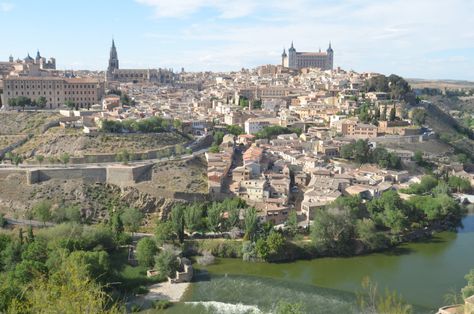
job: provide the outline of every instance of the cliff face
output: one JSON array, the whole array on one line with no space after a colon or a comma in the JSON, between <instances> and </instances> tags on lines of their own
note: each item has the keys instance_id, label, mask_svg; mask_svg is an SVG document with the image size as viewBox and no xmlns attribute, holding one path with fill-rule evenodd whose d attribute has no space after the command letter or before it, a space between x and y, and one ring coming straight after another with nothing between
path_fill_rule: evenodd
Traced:
<instances>
[{"instance_id":1,"label":"cliff face","mask_svg":"<svg viewBox=\"0 0 474 314\"><path fill-rule=\"evenodd\" d=\"M177 200L167 198L142 192L134 187L129 187L121 188L115 185L103 184L88 184L84 183L80 180L52 180L33 185L26 185L23 181L24 179L22 175L13 174L0 181L0 212L9 217L26 218L31 214L32 208L40 201L48 200L53 204L52 211L61 206L76 205L80 207L83 219L92 222L99 222L109 219L109 214L114 211L126 207L133 207L141 210L150 221L155 218L161 218L166 217Z\"/></svg>"}]
</instances>

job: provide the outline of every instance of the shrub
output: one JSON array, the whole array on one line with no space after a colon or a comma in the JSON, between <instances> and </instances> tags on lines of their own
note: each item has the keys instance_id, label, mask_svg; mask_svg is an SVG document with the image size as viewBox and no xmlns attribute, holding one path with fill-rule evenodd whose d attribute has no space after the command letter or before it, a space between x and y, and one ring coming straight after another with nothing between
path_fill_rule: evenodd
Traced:
<instances>
[{"instance_id":1,"label":"shrub","mask_svg":"<svg viewBox=\"0 0 474 314\"><path fill-rule=\"evenodd\" d=\"M153 301L153 308L159 310L164 310L172 306L172 303L170 301L164 300L156 300L158 301Z\"/></svg>"},{"instance_id":2,"label":"shrub","mask_svg":"<svg viewBox=\"0 0 474 314\"><path fill-rule=\"evenodd\" d=\"M197 263L200 265L207 266L215 263L215 257L209 252L205 252L203 256L197 258Z\"/></svg>"}]
</instances>

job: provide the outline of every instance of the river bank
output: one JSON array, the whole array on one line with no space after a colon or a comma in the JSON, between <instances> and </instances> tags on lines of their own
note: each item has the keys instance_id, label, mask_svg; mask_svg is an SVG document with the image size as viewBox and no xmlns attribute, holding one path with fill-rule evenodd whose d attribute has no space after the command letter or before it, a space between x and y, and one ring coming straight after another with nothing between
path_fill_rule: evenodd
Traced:
<instances>
[{"instance_id":1,"label":"river bank","mask_svg":"<svg viewBox=\"0 0 474 314\"><path fill-rule=\"evenodd\" d=\"M444 304L444 296L452 289L459 291L466 283L464 277L474 265L474 215L463 217L462 226L455 232L443 232L434 234L431 238L409 243L404 243L393 249L387 251L351 257L328 257L284 263L249 263L236 258L217 258L215 265L203 266L196 265L199 276L185 293L181 302L171 307L166 313L200 313L204 314L227 313L221 309L226 308L228 313L269 313L274 305L281 299L293 302L302 302L309 310L315 306L325 313L356 313L355 296L361 289L361 282L364 277L369 277L378 284L381 290L387 288L398 293L410 304L414 305L416 313L433 313ZM255 311L238 311L237 308L247 308L253 306Z\"/></svg>"}]
</instances>

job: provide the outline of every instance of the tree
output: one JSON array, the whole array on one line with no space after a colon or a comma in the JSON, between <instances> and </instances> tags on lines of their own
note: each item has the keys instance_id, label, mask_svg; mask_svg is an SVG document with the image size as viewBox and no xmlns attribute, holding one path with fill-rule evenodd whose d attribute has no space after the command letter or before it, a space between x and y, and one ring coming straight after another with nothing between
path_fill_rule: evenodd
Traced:
<instances>
[{"instance_id":1,"label":"tree","mask_svg":"<svg viewBox=\"0 0 474 314\"><path fill-rule=\"evenodd\" d=\"M284 246L286 241L282 234L278 232L272 230L266 240L269 250L270 254L274 255L278 255L280 253Z\"/></svg>"},{"instance_id":2,"label":"tree","mask_svg":"<svg viewBox=\"0 0 474 314\"><path fill-rule=\"evenodd\" d=\"M288 217L287 224L288 231L291 236L295 236L297 234L298 230L298 219L297 214L295 210L291 210Z\"/></svg>"},{"instance_id":3,"label":"tree","mask_svg":"<svg viewBox=\"0 0 474 314\"><path fill-rule=\"evenodd\" d=\"M107 252L103 251L85 251L79 250L71 253L67 258L68 262L79 265L83 265L88 277L99 282L107 283L108 276L111 272L111 268L109 256Z\"/></svg>"},{"instance_id":4,"label":"tree","mask_svg":"<svg viewBox=\"0 0 474 314\"><path fill-rule=\"evenodd\" d=\"M219 231L220 226L222 221L222 217L223 209L219 203L217 202L213 202L207 209L207 223L209 230L215 232Z\"/></svg>"},{"instance_id":5,"label":"tree","mask_svg":"<svg viewBox=\"0 0 474 314\"><path fill-rule=\"evenodd\" d=\"M3 213L1 213L0 216L0 228L1 228L5 227L7 223Z\"/></svg>"},{"instance_id":6,"label":"tree","mask_svg":"<svg viewBox=\"0 0 474 314\"><path fill-rule=\"evenodd\" d=\"M202 204L196 203L191 204L193 205L188 206L186 211L184 213L185 224L188 231L193 232L198 230L202 228L202 222L204 211Z\"/></svg>"},{"instance_id":7,"label":"tree","mask_svg":"<svg viewBox=\"0 0 474 314\"><path fill-rule=\"evenodd\" d=\"M219 146L215 145L213 145L209 148L209 152L212 153L219 153L220 151L220 150Z\"/></svg>"},{"instance_id":8,"label":"tree","mask_svg":"<svg viewBox=\"0 0 474 314\"><path fill-rule=\"evenodd\" d=\"M48 201L44 200L35 204L33 208L33 212L35 217L36 218L43 222L43 224L44 224L51 219L51 211L52 203Z\"/></svg>"},{"instance_id":9,"label":"tree","mask_svg":"<svg viewBox=\"0 0 474 314\"><path fill-rule=\"evenodd\" d=\"M127 163L131 160L131 156L127 149L123 149L117 153L115 158L117 162L121 162L124 164L129 164Z\"/></svg>"},{"instance_id":10,"label":"tree","mask_svg":"<svg viewBox=\"0 0 474 314\"><path fill-rule=\"evenodd\" d=\"M469 273L464 277L467 282L467 284L461 291L464 298L467 298L473 295L474 295L474 269L471 269Z\"/></svg>"},{"instance_id":11,"label":"tree","mask_svg":"<svg viewBox=\"0 0 474 314\"><path fill-rule=\"evenodd\" d=\"M66 153L61 154L60 159L64 166L65 166L69 163L70 159L70 155L69 154L65 152Z\"/></svg>"},{"instance_id":12,"label":"tree","mask_svg":"<svg viewBox=\"0 0 474 314\"><path fill-rule=\"evenodd\" d=\"M258 257L264 260L268 260L267 259L270 254L270 250L268 246L268 244L264 238L258 238L255 244L255 252L256 252Z\"/></svg>"},{"instance_id":13,"label":"tree","mask_svg":"<svg viewBox=\"0 0 474 314\"><path fill-rule=\"evenodd\" d=\"M12 163L16 165L17 166L23 162L23 157L19 155L14 154L11 159Z\"/></svg>"},{"instance_id":14,"label":"tree","mask_svg":"<svg viewBox=\"0 0 474 314\"><path fill-rule=\"evenodd\" d=\"M245 234L244 239L250 240L254 240L257 231L258 225L258 218L256 209L254 207L250 207L245 210L244 215L244 220Z\"/></svg>"},{"instance_id":15,"label":"tree","mask_svg":"<svg viewBox=\"0 0 474 314\"><path fill-rule=\"evenodd\" d=\"M241 127L237 125L227 125L226 128L227 132L236 136L240 135L245 133L244 129Z\"/></svg>"},{"instance_id":16,"label":"tree","mask_svg":"<svg viewBox=\"0 0 474 314\"><path fill-rule=\"evenodd\" d=\"M37 102L38 107L41 109L45 108L47 103L47 99L43 96L39 97L39 98Z\"/></svg>"},{"instance_id":17,"label":"tree","mask_svg":"<svg viewBox=\"0 0 474 314\"><path fill-rule=\"evenodd\" d=\"M417 165L421 166L424 165L425 162L423 158L423 152L419 151L416 151L414 154L413 159Z\"/></svg>"},{"instance_id":18,"label":"tree","mask_svg":"<svg viewBox=\"0 0 474 314\"><path fill-rule=\"evenodd\" d=\"M360 309L362 313L373 313L396 314L409 314L413 313L412 305L407 304L395 291L391 292L387 288L383 294L379 293L378 285L371 282L370 278L367 277L363 279L362 284L363 292L358 293L357 297Z\"/></svg>"},{"instance_id":19,"label":"tree","mask_svg":"<svg viewBox=\"0 0 474 314\"><path fill-rule=\"evenodd\" d=\"M174 277L175 273L178 269L179 265L177 258L177 257L174 251L170 249L164 249L156 256L155 261L155 268L159 271L161 276L163 276Z\"/></svg>"},{"instance_id":20,"label":"tree","mask_svg":"<svg viewBox=\"0 0 474 314\"><path fill-rule=\"evenodd\" d=\"M389 121L395 121L396 117L396 111L395 107L392 107L390 111Z\"/></svg>"},{"instance_id":21,"label":"tree","mask_svg":"<svg viewBox=\"0 0 474 314\"><path fill-rule=\"evenodd\" d=\"M95 313L116 314L124 312L115 305L110 305L110 297L104 291L101 285L97 283L89 277L86 265L67 260L59 266L61 267L50 276L38 277L33 277L22 295L21 299L17 296L11 300L8 310L11 313L57 313L59 308L62 313Z\"/></svg>"},{"instance_id":22,"label":"tree","mask_svg":"<svg viewBox=\"0 0 474 314\"><path fill-rule=\"evenodd\" d=\"M113 232L116 239L120 238L120 237L124 230L123 221L122 223L121 215L117 213L113 213L113 214L111 218L111 226L112 232Z\"/></svg>"},{"instance_id":23,"label":"tree","mask_svg":"<svg viewBox=\"0 0 474 314\"><path fill-rule=\"evenodd\" d=\"M176 234L180 243L184 243L184 236L185 220L184 216L185 206L182 204L177 204L172 208L171 213L171 220L173 227L174 231Z\"/></svg>"},{"instance_id":24,"label":"tree","mask_svg":"<svg viewBox=\"0 0 474 314\"><path fill-rule=\"evenodd\" d=\"M64 104L65 104L65 106L71 110L75 109L75 103L71 100L66 100Z\"/></svg>"},{"instance_id":25,"label":"tree","mask_svg":"<svg viewBox=\"0 0 474 314\"><path fill-rule=\"evenodd\" d=\"M173 127L178 130L182 130L182 122L180 120L176 119L174 120L173 121Z\"/></svg>"},{"instance_id":26,"label":"tree","mask_svg":"<svg viewBox=\"0 0 474 314\"><path fill-rule=\"evenodd\" d=\"M125 210L121 216L121 219L126 227L127 227L129 231L133 233L138 231L139 228L144 217L143 213L138 210L138 209L130 207L130 208L125 209Z\"/></svg>"},{"instance_id":27,"label":"tree","mask_svg":"<svg viewBox=\"0 0 474 314\"><path fill-rule=\"evenodd\" d=\"M307 313L304 311L303 304L301 303L292 303L282 300L280 300L277 305L276 312L276 314L302 314Z\"/></svg>"},{"instance_id":28,"label":"tree","mask_svg":"<svg viewBox=\"0 0 474 314\"><path fill-rule=\"evenodd\" d=\"M375 250L385 248L388 246L389 242L388 238L382 233L377 231L375 223L369 219L365 218L361 220L357 220L356 229L356 233L357 237L364 245L366 247L370 250Z\"/></svg>"},{"instance_id":29,"label":"tree","mask_svg":"<svg viewBox=\"0 0 474 314\"><path fill-rule=\"evenodd\" d=\"M42 155L36 155L35 158L36 160L39 164L41 167L41 163L42 164L44 160L44 156Z\"/></svg>"},{"instance_id":30,"label":"tree","mask_svg":"<svg viewBox=\"0 0 474 314\"><path fill-rule=\"evenodd\" d=\"M425 123L426 115L426 111L422 108L415 108L412 112L412 119L413 123L419 126L421 126Z\"/></svg>"},{"instance_id":31,"label":"tree","mask_svg":"<svg viewBox=\"0 0 474 314\"><path fill-rule=\"evenodd\" d=\"M142 265L148 267L152 267L154 264L154 258L158 250L158 249L154 240L148 237L144 237L138 241L136 249L136 257L140 265Z\"/></svg>"},{"instance_id":32,"label":"tree","mask_svg":"<svg viewBox=\"0 0 474 314\"><path fill-rule=\"evenodd\" d=\"M180 155L184 154L185 152L185 148L180 144L176 144L174 148L175 154L179 156Z\"/></svg>"},{"instance_id":33,"label":"tree","mask_svg":"<svg viewBox=\"0 0 474 314\"><path fill-rule=\"evenodd\" d=\"M450 188L459 193L466 193L471 191L471 184L469 180L460 177L454 176L450 176L448 180L448 184Z\"/></svg>"},{"instance_id":34,"label":"tree","mask_svg":"<svg viewBox=\"0 0 474 314\"><path fill-rule=\"evenodd\" d=\"M331 214L324 210L320 210L316 213L311 235L314 245L319 252L331 255L349 255L352 251L352 242L354 235L354 231L353 224L350 220L349 215L345 214Z\"/></svg>"},{"instance_id":35,"label":"tree","mask_svg":"<svg viewBox=\"0 0 474 314\"><path fill-rule=\"evenodd\" d=\"M175 236L173 223L170 221L158 221L157 224L155 231L155 238L158 244L161 245L165 243L166 242L173 240Z\"/></svg>"}]
</instances>

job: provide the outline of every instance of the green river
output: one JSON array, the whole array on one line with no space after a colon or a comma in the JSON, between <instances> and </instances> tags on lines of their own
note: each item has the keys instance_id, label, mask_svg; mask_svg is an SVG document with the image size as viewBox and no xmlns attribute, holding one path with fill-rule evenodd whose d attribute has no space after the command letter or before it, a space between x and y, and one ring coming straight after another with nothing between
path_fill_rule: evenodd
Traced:
<instances>
[{"instance_id":1,"label":"green river","mask_svg":"<svg viewBox=\"0 0 474 314\"><path fill-rule=\"evenodd\" d=\"M184 297L184 302L170 308L166 313L272 313L278 301L282 299L292 302L302 302L309 313L357 313L355 295L360 289L362 279L367 275L382 289L386 287L400 293L406 301L414 306L416 313L434 313L443 303L443 296L452 289L458 290L466 284L463 277L474 265L474 215L469 215L463 219L463 226L456 232L443 232L426 241L406 244L387 252L347 258L326 258L277 264L244 262L238 259L218 259L216 264L200 269L193 284Z\"/></svg>"}]
</instances>

